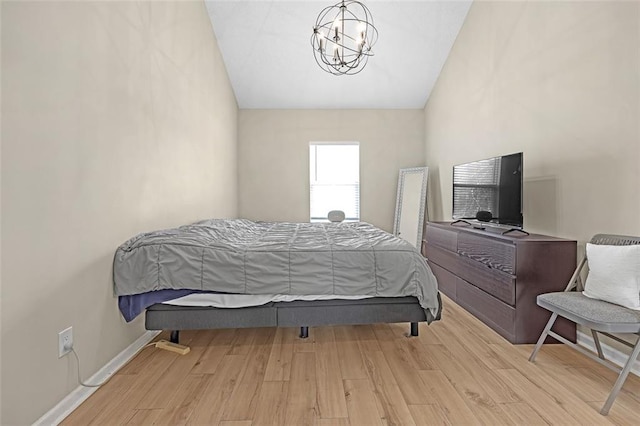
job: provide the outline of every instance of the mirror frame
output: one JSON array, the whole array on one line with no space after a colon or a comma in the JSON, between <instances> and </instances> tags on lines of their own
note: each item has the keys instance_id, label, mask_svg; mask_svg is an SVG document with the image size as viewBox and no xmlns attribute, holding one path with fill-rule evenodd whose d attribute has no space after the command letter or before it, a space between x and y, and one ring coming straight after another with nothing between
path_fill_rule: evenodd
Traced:
<instances>
[{"instance_id":1,"label":"mirror frame","mask_svg":"<svg viewBox=\"0 0 640 426\"><path fill-rule=\"evenodd\" d=\"M421 252L422 244L422 240L424 229L424 225L425 221L428 217L427 204L426 206L427 196L428 172L428 167L416 167L412 168L405 168L399 170L398 184L393 232L394 237L398 235L402 213L402 202L404 194L404 186L405 176L409 174L422 174L422 181L420 199L420 206L418 214L418 227L416 239L416 248Z\"/></svg>"}]
</instances>

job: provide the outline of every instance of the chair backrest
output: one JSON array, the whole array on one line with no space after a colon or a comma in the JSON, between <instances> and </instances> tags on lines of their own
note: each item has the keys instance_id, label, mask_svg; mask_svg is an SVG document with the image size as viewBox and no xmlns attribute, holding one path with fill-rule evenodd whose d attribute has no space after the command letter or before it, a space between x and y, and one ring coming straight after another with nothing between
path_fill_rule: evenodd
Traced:
<instances>
[{"instance_id":1,"label":"chair backrest","mask_svg":"<svg viewBox=\"0 0 640 426\"><path fill-rule=\"evenodd\" d=\"M640 244L640 237L608 234L596 234L591 239L589 243L599 245L608 245L621 246L636 245ZM588 273L588 269L583 270L587 272L580 273L586 263L586 252L584 258L569 285L570 287L575 280L578 291L583 291L587 273Z\"/></svg>"},{"instance_id":2,"label":"chair backrest","mask_svg":"<svg viewBox=\"0 0 640 426\"><path fill-rule=\"evenodd\" d=\"M628 236L617 235L607 234L597 234L592 237L590 244L607 245L613 245L620 246L631 245L635 245L640 244L640 237Z\"/></svg>"},{"instance_id":3,"label":"chair backrest","mask_svg":"<svg viewBox=\"0 0 640 426\"><path fill-rule=\"evenodd\" d=\"M345 213L343 211L339 210L333 210L328 213L328 218L330 222L340 222L344 221L345 217Z\"/></svg>"}]
</instances>

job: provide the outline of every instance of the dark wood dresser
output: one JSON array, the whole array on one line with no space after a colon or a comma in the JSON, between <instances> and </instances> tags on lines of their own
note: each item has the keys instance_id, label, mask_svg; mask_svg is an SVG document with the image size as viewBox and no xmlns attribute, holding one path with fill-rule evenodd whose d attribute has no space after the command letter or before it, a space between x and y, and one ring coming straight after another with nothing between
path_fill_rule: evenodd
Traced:
<instances>
[{"instance_id":1,"label":"dark wood dresser","mask_svg":"<svg viewBox=\"0 0 640 426\"><path fill-rule=\"evenodd\" d=\"M535 234L528 235L518 232L502 235L502 229L494 228L478 229L463 223L453 225L448 222L428 222L426 229L422 250L438 282L439 290L482 321L512 343L536 343L551 313L536 305L537 294L564 290L576 267L576 241ZM576 338L575 326L572 322L558 320L552 329L572 341Z\"/></svg>"}]
</instances>

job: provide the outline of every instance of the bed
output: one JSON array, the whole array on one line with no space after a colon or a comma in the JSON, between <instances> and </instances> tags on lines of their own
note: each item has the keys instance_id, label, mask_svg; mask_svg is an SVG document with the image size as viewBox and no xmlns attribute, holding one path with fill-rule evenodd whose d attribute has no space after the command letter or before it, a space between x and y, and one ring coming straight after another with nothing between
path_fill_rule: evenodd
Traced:
<instances>
[{"instance_id":1,"label":"bed","mask_svg":"<svg viewBox=\"0 0 640 426\"><path fill-rule=\"evenodd\" d=\"M114 259L114 291L124 317L129 321L144 311L146 330L171 330L171 341L179 341L179 330L195 329L255 327L301 327L301 337L308 337L308 326L394 322L411 322L410 335L417 335L419 322L431 322L440 318L441 302L436 280L425 260L412 245L367 223L312 223L256 222L243 219L211 219L177 228L140 234L127 241L117 249ZM255 299L231 307L209 302L193 303L189 300L210 297Z\"/></svg>"}]
</instances>

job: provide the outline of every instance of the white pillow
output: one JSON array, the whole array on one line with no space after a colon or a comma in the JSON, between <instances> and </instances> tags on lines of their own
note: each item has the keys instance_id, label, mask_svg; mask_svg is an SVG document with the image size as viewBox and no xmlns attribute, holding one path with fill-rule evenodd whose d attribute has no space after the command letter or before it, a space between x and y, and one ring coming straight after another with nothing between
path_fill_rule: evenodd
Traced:
<instances>
[{"instance_id":1,"label":"white pillow","mask_svg":"<svg viewBox=\"0 0 640 426\"><path fill-rule=\"evenodd\" d=\"M602 300L636 310L640 310L640 245L617 246L592 244L588 243L586 249L589 266L589 270L583 294L588 297Z\"/></svg>"}]
</instances>

